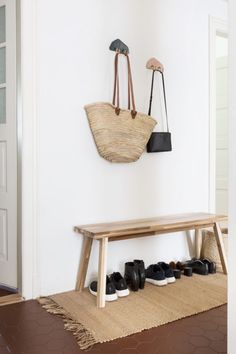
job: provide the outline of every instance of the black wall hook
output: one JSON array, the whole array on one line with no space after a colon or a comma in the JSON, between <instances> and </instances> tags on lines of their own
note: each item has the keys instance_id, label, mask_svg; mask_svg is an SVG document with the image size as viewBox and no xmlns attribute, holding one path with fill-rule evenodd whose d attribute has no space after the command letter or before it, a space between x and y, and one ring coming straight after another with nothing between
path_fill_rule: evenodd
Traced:
<instances>
[{"instance_id":1,"label":"black wall hook","mask_svg":"<svg viewBox=\"0 0 236 354\"><path fill-rule=\"evenodd\" d=\"M129 49L127 45L123 43L120 39L117 39L113 41L110 45L109 49L112 51L113 51L124 54L129 54Z\"/></svg>"}]
</instances>

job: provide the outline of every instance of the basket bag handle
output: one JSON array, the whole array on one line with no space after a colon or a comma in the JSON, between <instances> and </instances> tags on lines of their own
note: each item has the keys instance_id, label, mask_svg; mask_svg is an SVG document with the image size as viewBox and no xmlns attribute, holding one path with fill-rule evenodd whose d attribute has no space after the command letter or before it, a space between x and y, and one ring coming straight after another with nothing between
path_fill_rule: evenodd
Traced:
<instances>
[{"instance_id":1,"label":"basket bag handle","mask_svg":"<svg viewBox=\"0 0 236 354\"><path fill-rule=\"evenodd\" d=\"M128 78L128 110L130 110L130 100L132 103L131 117L134 119L137 113L135 106L135 101L134 97L133 86L130 61L128 54L125 54L126 58L127 58ZM115 58L115 70L114 81L113 100L112 102L115 107L115 111L118 116L120 112L120 106L119 87L119 83L118 62L118 58L120 53L116 53Z\"/></svg>"}]
</instances>

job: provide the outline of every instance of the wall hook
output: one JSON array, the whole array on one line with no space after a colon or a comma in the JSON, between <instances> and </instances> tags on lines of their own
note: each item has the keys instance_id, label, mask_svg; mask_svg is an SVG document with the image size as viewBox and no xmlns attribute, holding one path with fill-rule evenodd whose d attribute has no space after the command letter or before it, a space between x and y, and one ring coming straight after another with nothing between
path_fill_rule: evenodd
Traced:
<instances>
[{"instance_id":1,"label":"wall hook","mask_svg":"<svg viewBox=\"0 0 236 354\"><path fill-rule=\"evenodd\" d=\"M123 43L120 39L117 39L113 41L110 45L109 49L112 51L113 51L123 54L129 54L129 49L127 45Z\"/></svg>"},{"instance_id":2,"label":"wall hook","mask_svg":"<svg viewBox=\"0 0 236 354\"><path fill-rule=\"evenodd\" d=\"M154 71L160 71L162 73L164 72L164 68L163 64L160 63L157 59L153 57L148 60L146 64L146 68Z\"/></svg>"}]
</instances>

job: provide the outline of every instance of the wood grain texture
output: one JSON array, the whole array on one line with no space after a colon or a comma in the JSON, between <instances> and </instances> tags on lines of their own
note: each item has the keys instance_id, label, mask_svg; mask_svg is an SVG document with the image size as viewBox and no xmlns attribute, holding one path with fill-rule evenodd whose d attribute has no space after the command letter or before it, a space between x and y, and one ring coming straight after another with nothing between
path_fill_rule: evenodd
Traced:
<instances>
[{"instance_id":1,"label":"wood grain texture","mask_svg":"<svg viewBox=\"0 0 236 354\"><path fill-rule=\"evenodd\" d=\"M114 241L133 238L153 236L157 234L170 233L195 229L196 237L195 241L197 257L200 257L200 253L202 238L202 234L200 229L207 227L213 227L220 255L222 266L226 275L227 273L227 267L221 231L218 222L227 220L227 216L205 213L189 213L185 214L182 214L144 219L123 221L115 222L77 226L73 229L84 236L84 244L76 288L79 291L83 290L93 238L99 241L98 281L97 306L99 308L105 307L106 276L107 252L108 241Z\"/></svg>"},{"instance_id":2,"label":"wood grain texture","mask_svg":"<svg viewBox=\"0 0 236 354\"><path fill-rule=\"evenodd\" d=\"M224 274L228 274L227 260L225 251L224 246L222 234L221 229L218 223L215 223L214 228L214 232L216 240L219 253L222 266L222 267Z\"/></svg>"},{"instance_id":3,"label":"wood grain texture","mask_svg":"<svg viewBox=\"0 0 236 354\"><path fill-rule=\"evenodd\" d=\"M195 232L195 255L197 259L199 259L201 254L202 244L202 230L200 229L196 229Z\"/></svg>"},{"instance_id":4,"label":"wood grain texture","mask_svg":"<svg viewBox=\"0 0 236 354\"><path fill-rule=\"evenodd\" d=\"M92 246L93 241L94 240L85 236L84 236L82 252L81 253L80 263L78 271L76 285L76 289L77 291L81 291L83 290L86 277L89 260Z\"/></svg>"},{"instance_id":5,"label":"wood grain texture","mask_svg":"<svg viewBox=\"0 0 236 354\"><path fill-rule=\"evenodd\" d=\"M107 253L108 239L104 238L99 241L99 253L98 272L98 284L97 303L97 308L101 308L105 307L105 300L106 282L106 278L107 258Z\"/></svg>"},{"instance_id":6,"label":"wood grain texture","mask_svg":"<svg viewBox=\"0 0 236 354\"><path fill-rule=\"evenodd\" d=\"M132 235L139 235L148 236L155 233L164 233L195 229L213 226L217 222L226 221L228 216L205 213L187 213L185 214L181 214L165 216L134 220L130 220L107 223L95 224L75 226L74 231L95 239L99 239L105 237L113 238L120 237L124 237L128 238Z\"/></svg>"},{"instance_id":7,"label":"wood grain texture","mask_svg":"<svg viewBox=\"0 0 236 354\"><path fill-rule=\"evenodd\" d=\"M20 296L22 295L16 294L10 294L12 295L8 295L1 297L0 298L0 306L4 306L7 305L17 303L24 301L24 299Z\"/></svg>"}]
</instances>

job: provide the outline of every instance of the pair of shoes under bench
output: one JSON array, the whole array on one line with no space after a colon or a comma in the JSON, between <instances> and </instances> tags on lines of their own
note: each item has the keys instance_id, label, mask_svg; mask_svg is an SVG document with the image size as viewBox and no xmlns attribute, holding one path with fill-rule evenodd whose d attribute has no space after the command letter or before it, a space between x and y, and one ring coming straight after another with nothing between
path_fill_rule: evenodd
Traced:
<instances>
[{"instance_id":1,"label":"pair of shoes under bench","mask_svg":"<svg viewBox=\"0 0 236 354\"><path fill-rule=\"evenodd\" d=\"M174 283L176 280L174 276L173 270L171 269L169 265L164 262L158 262L160 263L150 265L146 270L146 281L152 284L159 286L164 286L171 283Z\"/></svg>"},{"instance_id":2,"label":"pair of shoes under bench","mask_svg":"<svg viewBox=\"0 0 236 354\"><path fill-rule=\"evenodd\" d=\"M105 301L114 301L118 299L118 297L124 297L129 295L129 290L126 283L125 279L123 278L119 272L115 272L111 274L112 275L106 277L106 286ZM98 283L97 281L93 281L89 286L89 290L92 295L97 296Z\"/></svg>"}]
</instances>

